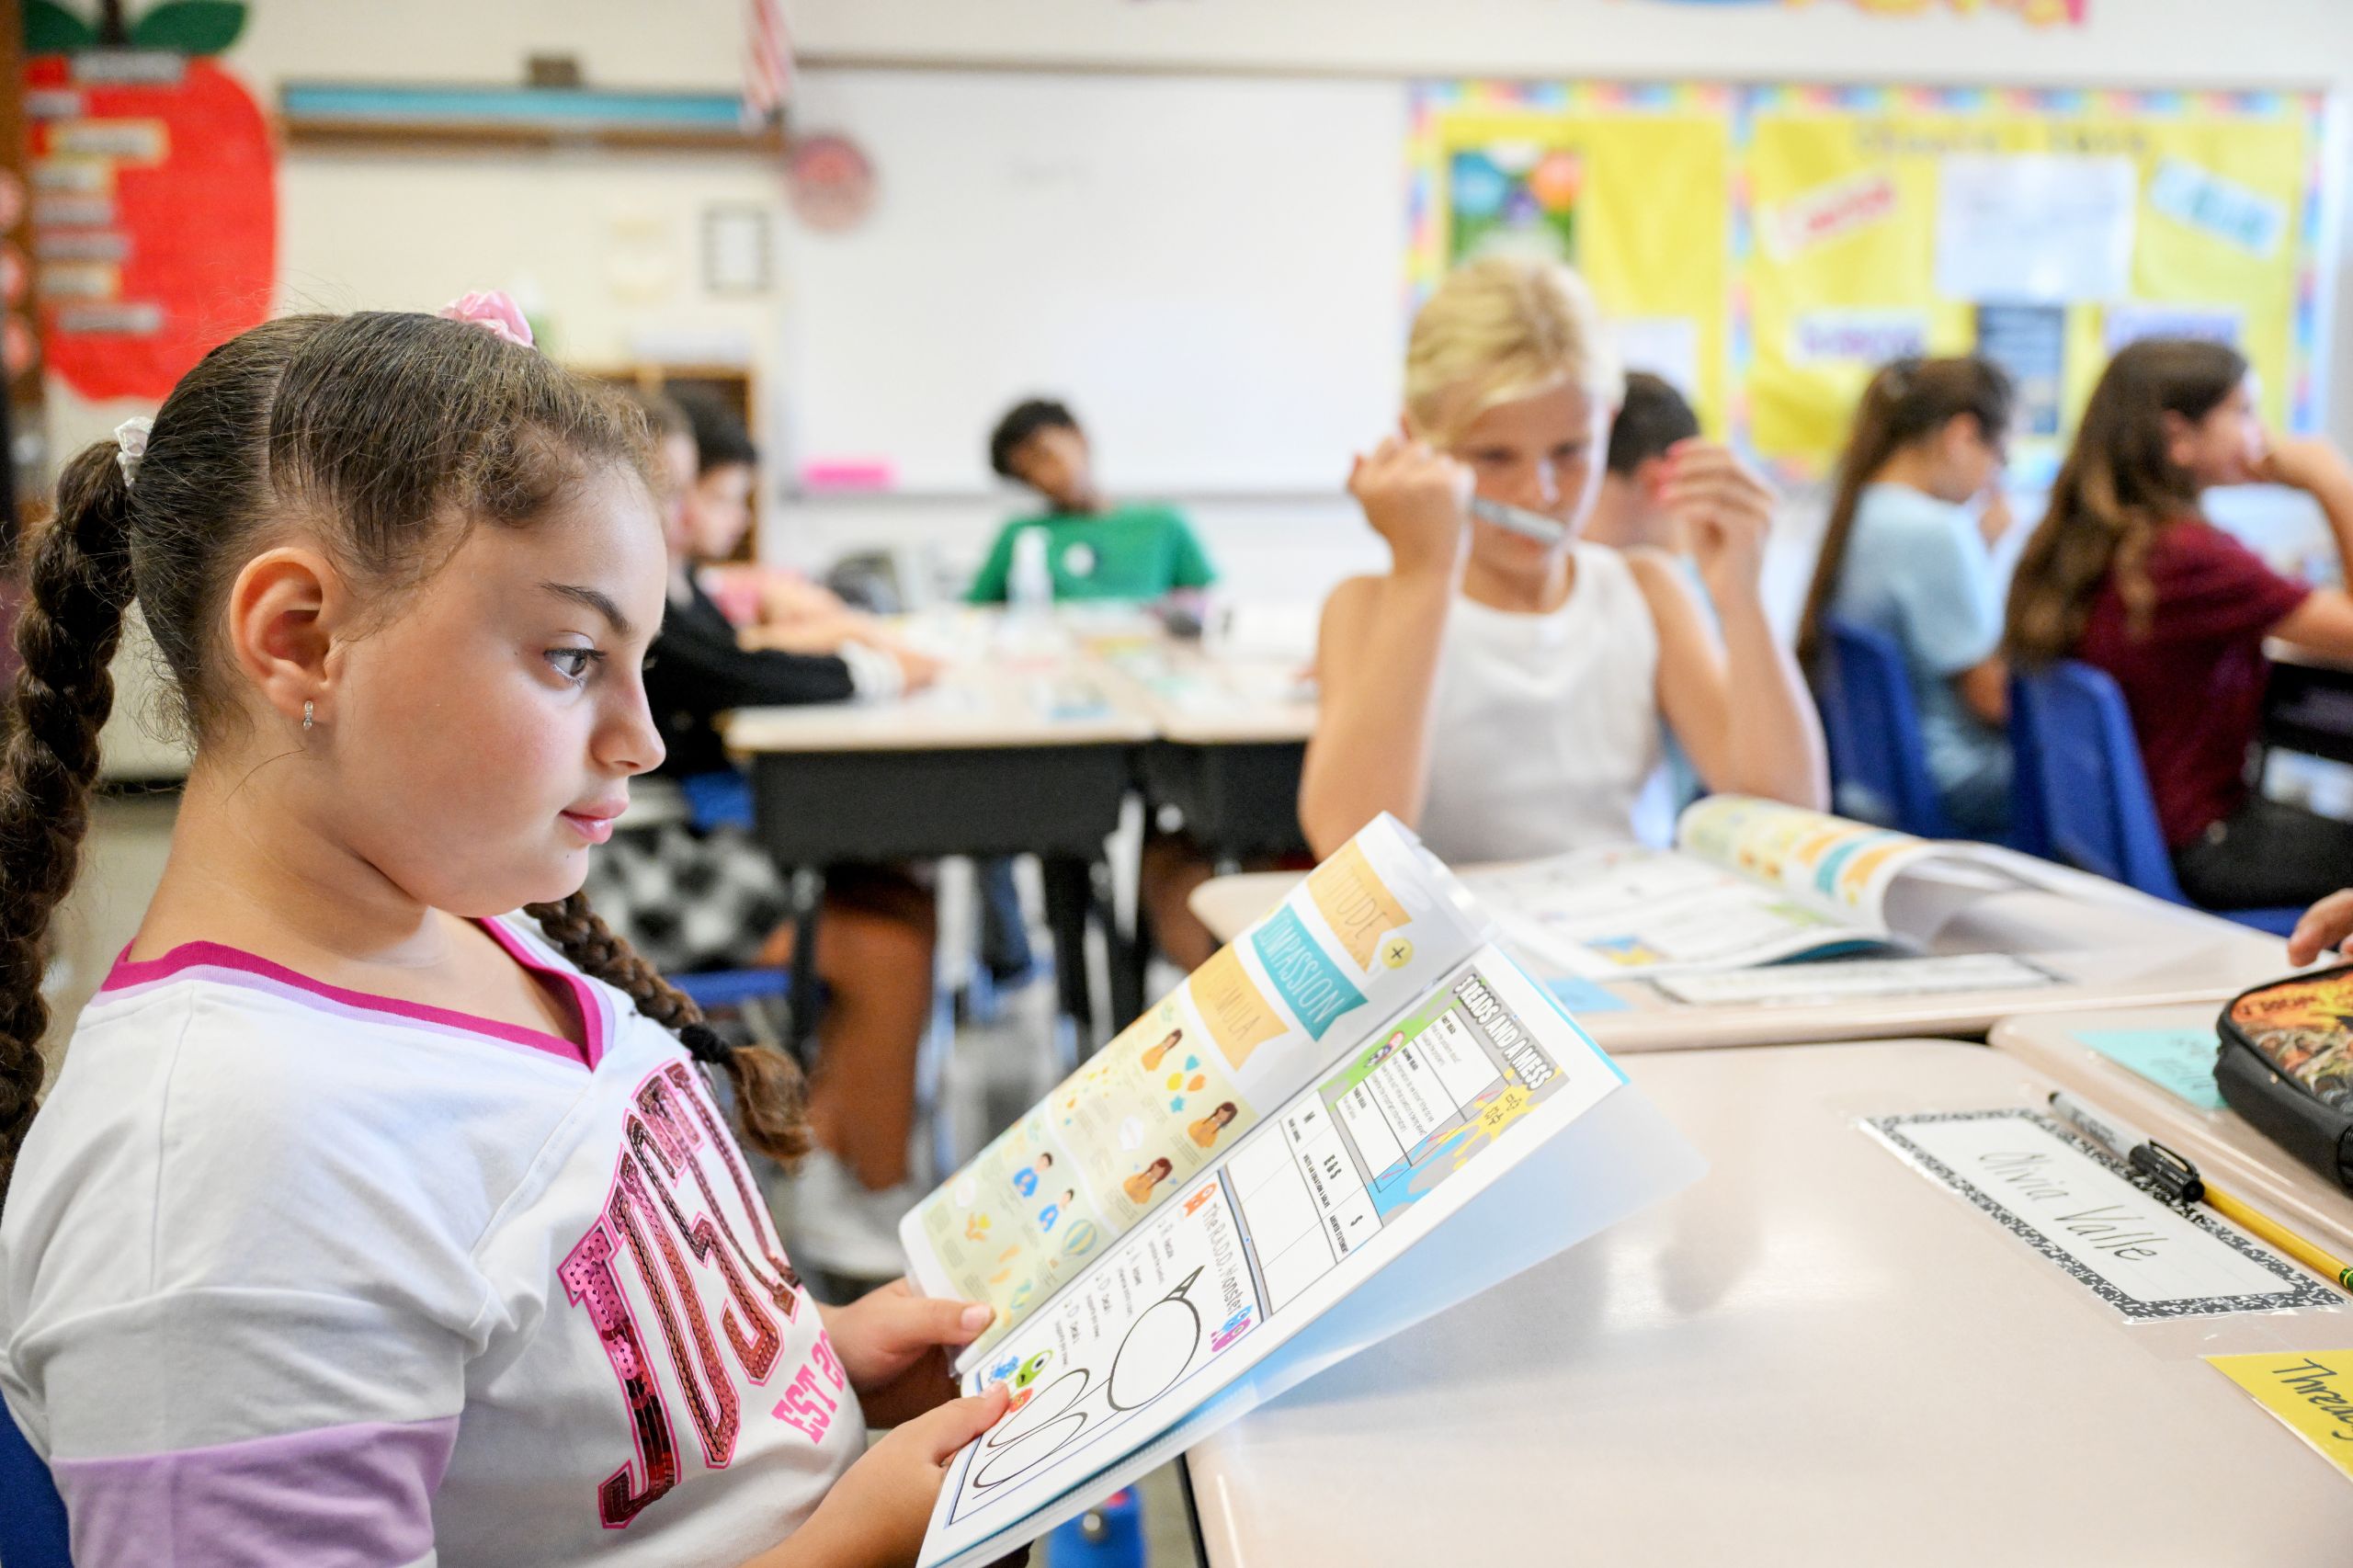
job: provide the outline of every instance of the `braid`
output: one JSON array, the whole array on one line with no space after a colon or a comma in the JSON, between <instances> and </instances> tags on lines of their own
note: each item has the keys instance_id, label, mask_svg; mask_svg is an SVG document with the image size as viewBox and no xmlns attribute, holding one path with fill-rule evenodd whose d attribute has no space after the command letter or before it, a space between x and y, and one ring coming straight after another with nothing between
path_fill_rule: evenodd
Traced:
<instances>
[{"instance_id":1,"label":"braid","mask_svg":"<svg viewBox=\"0 0 2353 1568\"><path fill-rule=\"evenodd\" d=\"M119 471L115 443L99 441L77 455L60 480L58 514L34 543L27 575L29 593L15 631L22 668L16 678L11 703L14 717L0 766L0 1202L36 1104L44 1074L40 1047L50 1015L40 992L46 936L51 914L73 882L88 819L88 797L98 767L98 733L112 706L111 662L132 592L129 535L129 486Z\"/></svg>"},{"instance_id":2,"label":"braid","mask_svg":"<svg viewBox=\"0 0 2353 1568\"><path fill-rule=\"evenodd\" d=\"M550 941L584 972L627 993L641 1014L676 1032L694 1059L726 1071L737 1106L740 1130L747 1144L789 1166L809 1152L812 1141L805 1117L806 1083L797 1064L772 1048L732 1046L706 1024L696 1003L667 983L590 908L585 893L577 892L562 901L527 906Z\"/></svg>"}]
</instances>

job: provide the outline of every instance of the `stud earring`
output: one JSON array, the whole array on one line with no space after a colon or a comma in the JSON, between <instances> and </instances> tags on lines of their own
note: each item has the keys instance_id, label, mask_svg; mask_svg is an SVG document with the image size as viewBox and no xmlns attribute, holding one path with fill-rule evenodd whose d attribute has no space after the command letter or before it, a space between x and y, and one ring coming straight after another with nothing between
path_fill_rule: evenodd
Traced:
<instances>
[{"instance_id":1,"label":"stud earring","mask_svg":"<svg viewBox=\"0 0 2353 1568\"><path fill-rule=\"evenodd\" d=\"M301 725L303 731L308 732L313 728L313 700L306 699L303 705Z\"/></svg>"}]
</instances>

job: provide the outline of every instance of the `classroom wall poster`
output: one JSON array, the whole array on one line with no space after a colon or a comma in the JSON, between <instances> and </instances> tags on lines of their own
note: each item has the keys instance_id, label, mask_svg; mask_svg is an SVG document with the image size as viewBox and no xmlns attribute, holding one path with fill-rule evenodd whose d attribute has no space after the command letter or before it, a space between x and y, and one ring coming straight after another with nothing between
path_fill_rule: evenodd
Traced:
<instances>
[{"instance_id":1,"label":"classroom wall poster","mask_svg":"<svg viewBox=\"0 0 2353 1568\"><path fill-rule=\"evenodd\" d=\"M1822 478L1833 464L1863 383L1877 365L1905 354L1984 352L2012 369L2024 394L2015 457L2028 481L2047 475L2107 356L2129 341L2165 333L2231 341L2258 371L2266 419L2292 432L2318 429L2325 98L2318 93L1469 82L1416 84L1409 135L1409 304L1419 304L1449 265L1492 248L1534 249L1570 261L1594 287L1625 361L1684 385L1711 433L1730 435L1791 483ZM1659 201L1659 191L1719 193L1719 200Z\"/></svg>"},{"instance_id":2,"label":"classroom wall poster","mask_svg":"<svg viewBox=\"0 0 2353 1568\"><path fill-rule=\"evenodd\" d=\"M1735 108L1735 230L1752 241L1743 247L1733 343L1736 433L1788 479L1816 479L1830 469L1877 351L1843 359L1822 351L1825 313L1869 312L1921 322L1927 353L1983 352L2013 369L2025 395L2014 457L2029 479L2054 471L2064 437L2112 348L2161 331L2232 340L2257 369L2267 420L2298 432L2315 429L2322 99L2318 94L1790 86L1745 91ZM1891 193L1845 224L1822 222L1824 205L1876 182Z\"/></svg>"},{"instance_id":3,"label":"classroom wall poster","mask_svg":"<svg viewBox=\"0 0 2353 1568\"><path fill-rule=\"evenodd\" d=\"M1452 264L1496 250L1534 251L1569 262L1585 276L1612 324L1616 345L1630 368L1653 370L1685 390L1711 430L1724 428L1730 285L1729 208L1720 199L1660 203L1658 191L1722 192L1729 187L1733 88L1723 85L1466 82L1417 84L1413 92L1409 155L1410 293L1417 305Z\"/></svg>"},{"instance_id":4,"label":"classroom wall poster","mask_svg":"<svg viewBox=\"0 0 2353 1568\"><path fill-rule=\"evenodd\" d=\"M38 285L50 370L85 399L161 399L212 346L267 318L275 279L278 233L276 155L268 123L248 89L215 58L235 41L246 16L243 6L177 0L139 8L112 37L78 9L35 0L26 8L25 102L31 142Z\"/></svg>"}]
</instances>

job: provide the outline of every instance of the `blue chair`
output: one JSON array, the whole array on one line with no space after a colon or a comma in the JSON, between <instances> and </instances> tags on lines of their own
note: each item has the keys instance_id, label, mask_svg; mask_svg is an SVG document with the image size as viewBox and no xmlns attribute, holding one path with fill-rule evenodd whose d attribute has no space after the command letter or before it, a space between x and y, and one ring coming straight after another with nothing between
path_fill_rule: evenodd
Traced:
<instances>
[{"instance_id":1,"label":"blue chair","mask_svg":"<svg viewBox=\"0 0 2353 1568\"><path fill-rule=\"evenodd\" d=\"M71 1568L67 1517L51 1472L6 1411L0 1409L0 1561L9 1568Z\"/></svg>"},{"instance_id":2,"label":"blue chair","mask_svg":"<svg viewBox=\"0 0 2353 1568\"><path fill-rule=\"evenodd\" d=\"M2171 864L2124 699L2111 676L2078 661L2059 661L2043 669L2012 674L2009 726L2014 754L2015 809L2021 848L2115 881L2167 902L2188 905ZM2266 932L2283 935L2291 930L2302 911L2292 908L2260 908L2211 912Z\"/></svg>"},{"instance_id":3,"label":"blue chair","mask_svg":"<svg viewBox=\"0 0 2353 1568\"><path fill-rule=\"evenodd\" d=\"M1812 682L1824 723L1832 771L1836 809L1845 815L1932 839L1961 836L1942 806L1926 769L1924 740L1905 665L1897 644L1887 634L1835 618L1827 618Z\"/></svg>"}]
</instances>

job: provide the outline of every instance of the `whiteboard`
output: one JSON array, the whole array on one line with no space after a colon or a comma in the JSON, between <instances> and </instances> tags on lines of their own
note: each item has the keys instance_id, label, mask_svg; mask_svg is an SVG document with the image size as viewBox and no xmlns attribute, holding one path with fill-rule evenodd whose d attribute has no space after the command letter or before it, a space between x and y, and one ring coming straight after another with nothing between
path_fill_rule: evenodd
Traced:
<instances>
[{"instance_id":1,"label":"whiteboard","mask_svg":"<svg viewBox=\"0 0 2353 1568\"><path fill-rule=\"evenodd\" d=\"M1204 495L1337 490L1351 453L1377 439L1397 418L1404 328L1405 93L1398 82L828 69L805 74L795 121L807 131L841 131L860 142L876 168L877 202L863 224L847 234L816 234L788 217L779 249L785 303L784 383L768 399L789 482L812 465L871 465L901 492L969 494L990 487L985 436L1004 408L1029 394L1063 397L1094 437L1101 478L1115 492Z\"/></svg>"}]
</instances>

